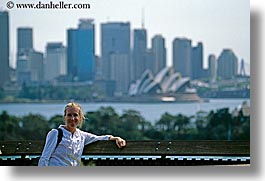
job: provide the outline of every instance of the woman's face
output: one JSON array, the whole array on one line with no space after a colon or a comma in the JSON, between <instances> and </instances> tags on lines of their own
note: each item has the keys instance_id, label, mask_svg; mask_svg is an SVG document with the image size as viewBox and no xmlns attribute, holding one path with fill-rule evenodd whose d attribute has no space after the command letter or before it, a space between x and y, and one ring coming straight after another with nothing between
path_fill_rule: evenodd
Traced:
<instances>
[{"instance_id":1,"label":"woman's face","mask_svg":"<svg viewBox=\"0 0 265 181\"><path fill-rule=\"evenodd\" d=\"M73 129L74 128L76 128L80 122L81 118L79 113L79 109L78 108L70 107L71 108L67 108L64 118L66 123L66 126Z\"/></svg>"}]
</instances>

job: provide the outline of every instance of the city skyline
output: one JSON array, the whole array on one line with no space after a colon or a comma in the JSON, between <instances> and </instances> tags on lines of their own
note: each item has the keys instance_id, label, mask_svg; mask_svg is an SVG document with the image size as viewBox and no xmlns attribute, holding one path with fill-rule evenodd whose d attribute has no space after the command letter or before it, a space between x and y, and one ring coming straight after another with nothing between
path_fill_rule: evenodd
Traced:
<instances>
[{"instance_id":1,"label":"city skyline","mask_svg":"<svg viewBox=\"0 0 265 181\"><path fill-rule=\"evenodd\" d=\"M214 54L218 57L223 49L228 48L233 50L240 60L243 59L249 66L250 62L250 20L249 1L216 1L212 2L207 0L201 1L195 0L184 1L180 0L174 1L149 1L151 0L134 1L128 0L126 3L118 0L114 1L88 1L79 0L74 3L90 3L91 7L87 10L30 10L12 9L9 11L10 15L10 40L11 66L14 66L16 50L16 29L19 27L33 27L34 47L37 51L44 51L48 42L62 42L66 46L66 33L67 29L76 27L80 18L93 18L95 22L96 38L95 54L100 55L100 24L107 22L131 22L131 32L135 29L141 28L143 23L147 33L148 47L150 47L152 37L159 34L165 37L168 61L166 65L172 65L172 43L175 37L184 37L192 40L193 46L202 41L204 48L204 66L207 61L209 54ZM26 3L34 3L24 0L13 2ZM0 5L1 9L6 5L3 1ZM65 3L74 2L70 0L65 0ZM246 67L248 74L250 67ZM52 1L57 4L60 1Z\"/></svg>"}]
</instances>

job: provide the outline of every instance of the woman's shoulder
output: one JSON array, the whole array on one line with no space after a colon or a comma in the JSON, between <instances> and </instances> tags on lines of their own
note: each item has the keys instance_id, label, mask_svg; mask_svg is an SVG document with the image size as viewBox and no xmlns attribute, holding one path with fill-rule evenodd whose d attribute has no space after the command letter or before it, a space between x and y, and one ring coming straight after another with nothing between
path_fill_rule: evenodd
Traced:
<instances>
[{"instance_id":1,"label":"woman's shoulder","mask_svg":"<svg viewBox=\"0 0 265 181\"><path fill-rule=\"evenodd\" d=\"M58 130L54 128L52 129L48 132L48 135L57 135L58 134Z\"/></svg>"},{"instance_id":2,"label":"woman's shoulder","mask_svg":"<svg viewBox=\"0 0 265 181\"><path fill-rule=\"evenodd\" d=\"M77 129L78 133L82 135L88 135L91 136L95 134L85 131L86 130Z\"/></svg>"},{"instance_id":3,"label":"woman's shoulder","mask_svg":"<svg viewBox=\"0 0 265 181\"><path fill-rule=\"evenodd\" d=\"M78 128L77 127L76 131L81 134L87 134L88 132L80 129Z\"/></svg>"}]
</instances>

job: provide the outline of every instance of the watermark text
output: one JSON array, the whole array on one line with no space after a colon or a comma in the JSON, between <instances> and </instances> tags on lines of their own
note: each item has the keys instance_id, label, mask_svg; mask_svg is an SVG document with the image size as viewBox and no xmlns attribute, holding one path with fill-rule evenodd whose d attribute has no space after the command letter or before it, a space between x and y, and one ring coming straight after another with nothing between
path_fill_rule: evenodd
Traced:
<instances>
[{"instance_id":1,"label":"watermark text","mask_svg":"<svg viewBox=\"0 0 265 181\"><path fill-rule=\"evenodd\" d=\"M12 8L21 9L90 9L90 5L88 2L87 4L81 3L71 4L73 3L65 3L64 1L60 1L56 3L52 2L54 1L47 2L49 3L44 3L41 1L40 1L37 3L14 3L13 1L9 1L6 3L6 7L9 9L14 9Z\"/></svg>"}]
</instances>

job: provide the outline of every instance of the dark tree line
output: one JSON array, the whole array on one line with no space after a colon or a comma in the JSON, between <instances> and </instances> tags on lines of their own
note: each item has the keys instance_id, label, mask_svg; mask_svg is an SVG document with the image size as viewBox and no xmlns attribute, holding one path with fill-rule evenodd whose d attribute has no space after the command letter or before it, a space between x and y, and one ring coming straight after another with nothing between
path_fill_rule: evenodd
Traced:
<instances>
[{"instance_id":1,"label":"dark tree line","mask_svg":"<svg viewBox=\"0 0 265 181\"><path fill-rule=\"evenodd\" d=\"M98 135L107 134L119 135L127 140L250 140L250 116L244 116L241 110L238 115L234 116L230 113L228 107L207 113L205 112L199 112L193 116L186 116L182 114L172 115L168 113L164 113L158 121L153 125L142 117L138 111L132 110L127 110L122 113L122 115L117 114L112 107L102 107L94 112L87 112L85 115L86 118L81 129ZM43 115L35 114L30 114L20 117L10 115L4 110L0 115L0 141L23 140L41 140L45 139L46 134L50 129L58 127L60 124L64 124L63 115L56 115L47 120Z\"/></svg>"},{"instance_id":2,"label":"dark tree line","mask_svg":"<svg viewBox=\"0 0 265 181\"><path fill-rule=\"evenodd\" d=\"M93 93L97 93L97 96L103 96L103 94L98 87L91 85L77 86L73 87L69 86L29 86L23 85L21 91L13 98L16 100L24 99L33 100L69 100L73 99L78 100L89 100L93 99L95 94ZM1 93L0 95L0 101L1 99ZM4 96L3 94L2 98L3 100Z\"/></svg>"}]
</instances>

